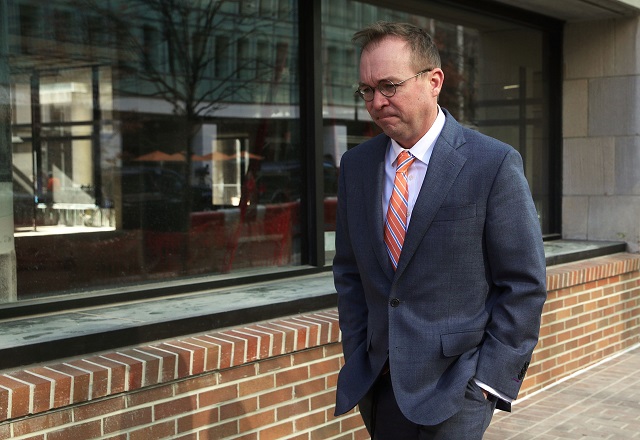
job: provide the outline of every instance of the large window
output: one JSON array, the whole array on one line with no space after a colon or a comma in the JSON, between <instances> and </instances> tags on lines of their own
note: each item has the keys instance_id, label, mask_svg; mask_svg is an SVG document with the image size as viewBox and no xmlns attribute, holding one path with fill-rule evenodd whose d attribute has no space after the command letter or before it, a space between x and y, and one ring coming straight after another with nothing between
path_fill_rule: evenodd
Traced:
<instances>
[{"instance_id":1,"label":"large window","mask_svg":"<svg viewBox=\"0 0 640 440\"><path fill-rule=\"evenodd\" d=\"M100 0L8 0L9 69L11 85L14 213L19 299L186 276L223 274L258 268L300 264L301 153L298 114L298 18L295 0L236 1Z\"/></svg>"},{"instance_id":2,"label":"large window","mask_svg":"<svg viewBox=\"0 0 640 440\"><path fill-rule=\"evenodd\" d=\"M550 183L553 166L551 126L555 121L549 100L552 75L548 60L560 55L548 52L551 40L545 28L520 20L489 18L482 13L455 6L455 1L217 0L0 0L7 15L0 43L9 56L0 58L10 83L13 216L19 299L71 293L86 293L178 279L239 280L245 275L278 275L281 269L330 264L333 251L337 181L340 156L349 148L379 133L353 92L358 81L358 50L349 42L354 31L378 19L408 21L426 28L435 38L441 50L446 80L440 103L463 124L503 140L521 151L544 233L557 232L552 220L557 212ZM311 56L305 51L313 35L321 35L322 51ZM315 8L308 5L321 5L312 29L300 25ZM323 61L322 79L308 75L316 61ZM314 102L309 91L322 89L322 102ZM321 261L324 242L326 261Z\"/></svg>"},{"instance_id":3,"label":"large window","mask_svg":"<svg viewBox=\"0 0 640 440\"><path fill-rule=\"evenodd\" d=\"M354 32L372 22L380 20L407 21L426 29L434 38L440 50L445 79L440 102L460 123L508 143L518 150L524 159L525 173L530 185L538 212L543 233L548 234L556 232L552 225L555 213L550 192L550 164L549 154L553 141L549 127L551 122L549 95L550 70L548 36L545 31L504 20L489 18L454 7L445 7L435 2L397 2L385 8L364 2L350 1L340 2L325 0L323 4L323 53L326 66L324 80L324 146L327 159L337 165L341 156L347 149L381 132L372 122L361 99L355 98L353 93L359 80L358 73L359 53L354 52L350 39ZM327 227L327 253L331 253L332 231Z\"/></svg>"}]
</instances>

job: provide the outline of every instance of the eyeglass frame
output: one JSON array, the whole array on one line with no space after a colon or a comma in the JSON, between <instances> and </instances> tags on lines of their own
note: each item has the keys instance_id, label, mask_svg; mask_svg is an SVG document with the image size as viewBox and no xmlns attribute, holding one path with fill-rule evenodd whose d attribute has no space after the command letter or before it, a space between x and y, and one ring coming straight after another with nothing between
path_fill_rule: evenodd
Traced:
<instances>
[{"instance_id":1,"label":"eyeglass frame","mask_svg":"<svg viewBox=\"0 0 640 440\"><path fill-rule=\"evenodd\" d=\"M365 97L365 92L361 91L361 87L358 87L354 93L355 96L359 96L362 100L366 102L372 102L375 96L375 90L377 89L384 97L389 98L393 97L397 92L397 87L409 80L417 77L423 74L435 70L432 68L427 68L404 80L400 81L396 83L390 80L384 79L378 82L378 84L374 87L367 85L364 87L372 90L371 99L367 100ZM393 93L389 94L386 94L382 91L381 86L383 83L388 86L389 85L393 86Z\"/></svg>"}]
</instances>

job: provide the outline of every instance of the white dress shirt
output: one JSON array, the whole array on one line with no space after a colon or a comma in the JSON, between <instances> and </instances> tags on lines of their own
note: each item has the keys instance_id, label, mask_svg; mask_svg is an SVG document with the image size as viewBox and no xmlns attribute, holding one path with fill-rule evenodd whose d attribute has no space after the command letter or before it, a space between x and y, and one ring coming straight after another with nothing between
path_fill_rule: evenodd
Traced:
<instances>
[{"instance_id":1,"label":"white dress shirt","mask_svg":"<svg viewBox=\"0 0 640 440\"><path fill-rule=\"evenodd\" d=\"M411 214L426 174L429 162L435 143L443 128L445 123L445 116L438 106L438 114L434 123L425 135L413 146L408 151L416 158L409 168L408 173L409 184L408 188L409 194L407 218L407 225L411 219ZM398 156L403 149L396 141L392 139L388 148L385 161L385 179L383 199L383 222L385 221L389 202L393 189L396 172L396 161Z\"/></svg>"}]
</instances>

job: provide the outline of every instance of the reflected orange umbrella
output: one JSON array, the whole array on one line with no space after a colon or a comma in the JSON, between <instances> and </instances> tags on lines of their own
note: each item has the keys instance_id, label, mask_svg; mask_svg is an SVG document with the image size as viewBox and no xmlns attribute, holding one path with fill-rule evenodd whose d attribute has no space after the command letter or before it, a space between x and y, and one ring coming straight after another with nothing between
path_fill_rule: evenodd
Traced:
<instances>
[{"instance_id":1,"label":"reflected orange umbrella","mask_svg":"<svg viewBox=\"0 0 640 440\"><path fill-rule=\"evenodd\" d=\"M172 161L172 155L163 152L158 150L145 154L134 159L136 161Z\"/></svg>"},{"instance_id":2,"label":"reflected orange umbrella","mask_svg":"<svg viewBox=\"0 0 640 440\"><path fill-rule=\"evenodd\" d=\"M220 161L227 160L231 157L225 154L220 152L214 151L214 152L207 154L203 156L200 156L202 161Z\"/></svg>"},{"instance_id":3,"label":"reflected orange umbrella","mask_svg":"<svg viewBox=\"0 0 640 440\"><path fill-rule=\"evenodd\" d=\"M185 154L181 152L177 153L175 153L168 156L170 157L169 161L185 161L186 159Z\"/></svg>"}]
</instances>

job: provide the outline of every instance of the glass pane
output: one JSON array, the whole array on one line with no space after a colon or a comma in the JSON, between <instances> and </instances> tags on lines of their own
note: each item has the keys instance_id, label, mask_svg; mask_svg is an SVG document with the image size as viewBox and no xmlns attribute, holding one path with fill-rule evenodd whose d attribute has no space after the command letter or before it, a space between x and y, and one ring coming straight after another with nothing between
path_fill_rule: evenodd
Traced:
<instances>
[{"instance_id":1,"label":"glass pane","mask_svg":"<svg viewBox=\"0 0 640 440\"><path fill-rule=\"evenodd\" d=\"M18 268L18 293L20 299L47 294L88 290L183 276L224 274L261 267L292 265L300 263L301 228L299 224L301 165L297 76L298 52L297 13L294 0L263 1L199 0L175 2L168 0L54 0L46 3L8 0L12 120L15 240Z\"/></svg>"},{"instance_id":2,"label":"glass pane","mask_svg":"<svg viewBox=\"0 0 640 440\"><path fill-rule=\"evenodd\" d=\"M359 55L350 41L352 34L372 22L383 20L410 22L423 28L433 36L439 47L445 79L439 102L462 124L509 143L520 152L524 160L525 170L539 214L543 233L549 233L550 199L548 184L549 179L548 86L545 82L549 76L543 48L544 33L540 31L528 29L510 22L441 7L431 15L428 4L424 2L424 14L402 12L402 3L386 8L355 1L338 2L331 0L323 0L323 52L325 69L323 83L324 145L326 157L337 167L341 156L346 150L382 132L369 118L363 101L353 96L359 79ZM328 196L325 200L325 236L327 260L332 258L335 221L334 199Z\"/></svg>"}]
</instances>

